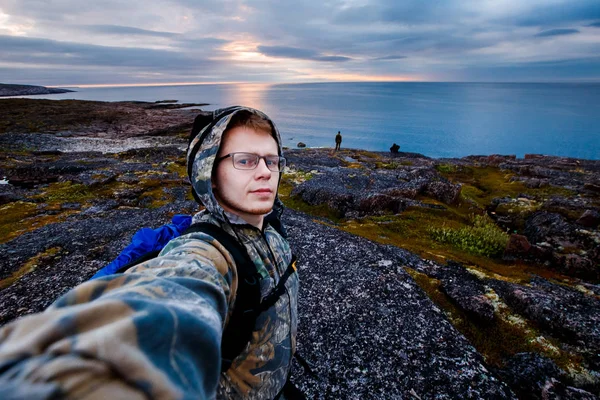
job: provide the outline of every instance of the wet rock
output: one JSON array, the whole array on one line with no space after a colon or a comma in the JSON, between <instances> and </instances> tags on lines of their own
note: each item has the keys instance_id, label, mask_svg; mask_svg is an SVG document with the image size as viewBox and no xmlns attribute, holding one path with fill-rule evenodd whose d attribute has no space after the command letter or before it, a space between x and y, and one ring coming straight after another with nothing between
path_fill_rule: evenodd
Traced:
<instances>
[{"instance_id":1,"label":"wet rock","mask_svg":"<svg viewBox=\"0 0 600 400\"><path fill-rule=\"evenodd\" d=\"M598 278L599 274L598 268L593 261L589 259L576 254L568 254L564 255L555 255L556 259L555 264L558 270L566 274L566 275L579 277L586 279L594 280Z\"/></svg>"},{"instance_id":2,"label":"wet rock","mask_svg":"<svg viewBox=\"0 0 600 400\"><path fill-rule=\"evenodd\" d=\"M592 210L587 210L577 219L576 223L583 226L588 227L595 228L596 226L597 228L600 223L600 214L598 211Z\"/></svg>"},{"instance_id":3,"label":"wet rock","mask_svg":"<svg viewBox=\"0 0 600 400\"><path fill-rule=\"evenodd\" d=\"M302 142L299 142L297 145L298 148L305 148L306 146L306 144Z\"/></svg>"},{"instance_id":4,"label":"wet rock","mask_svg":"<svg viewBox=\"0 0 600 400\"><path fill-rule=\"evenodd\" d=\"M426 194L442 202L449 205L454 204L458 201L461 191L461 185L453 184L443 178L439 178L430 182L426 184L425 193Z\"/></svg>"},{"instance_id":5,"label":"wet rock","mask_svg":"<svg viewBox=\"0 0 600 400\"><path fill-rule=\"evenodd\" d=\"M408 206L423 206L420 202L410 200L421 194L427 195L447 204L456 201L460 193L460 185L455 185L439 176L432 167L394 170L359 170L351 168L335 168L302 183L292 190L292 195L301 197L303 201L311 205L327 204L338 216L343 217L349 215L361 217L367 215L376 215L383 212L390 212L397 213L402 211Z\"/></svg>"},{"instance_id":6,"label":"wet rock","mask_svg":"<svg viewBox=\"0 0 600 400\"><path fill-rule=\"evenodd\" d=\"M93 187L98 186L106 185L115 180L118 175L116 172L102 171L87 171L74 177L70 177L70 180L75 183L78 183Z\"/></svg>"},{"instance_id":7,"label":"wet rock","mask_svg":"<svg viewBox=\"0 0 600 400\"><path fill-rule=\"evenodd\" d=\"M542 211L535 213L526 220L524 233L532 244L547 241L549 237L563 237L573 231L571 225L566 222L563 217L559 214Z\"/></svg>"},{"instance_id":8,"label":"wet rock","mask_svg":"<svg viewBox=\"0 0 600 400\"><path fill-rule=\"evenodd\" d=\"M526 257L531 249L531 245L528 240L526 236L516 234L512 234L510 237L504 252L503 259L509 260L517 258Z\"/></svg>"},{"instance_id":9,"label":"wet rock","mask_svg":"<svg viewBox=\"0 0 600 400\"><path fill-rule=\"evenodd\" d=\"M402 198L383 194L373 195L361 200L358 206L359 215L375 214L379 212L390 212L396 214L402 212L407 208L408 204L407 200Z\"/></svg>"},{"instance_id":10,"label":"wet rock","mask_svg":"<svg viewBox=\"0 0 600 400\"><path fill-rule=\"evenodd\" d=\"M498 371L498 375L515 391L519 398L540 400L553 399L579 399L594 400L598 398L594 395L584 390L569 386L564 382L567 382L567 374L556 365L553 361L538 354L532 353L518 353L507 360L504 368Z\"/></svg>"},{"instance_id":11,"label":"wet rock","mask_svg":"<svg viewBox=\"0 0 600 400\"><path fill-rule=\"evenodd\" d=\"M65 203L61 204L61 209L64 210L77 210L81 209L81 203L73 202L69 203Z\"/></svg>"},{"instance_id":12,"label":"wet rock","mask_svg":"<svg viewBox=\"0 0 600 400\"><path fill-rule=\"evenodd\" d=\"M21 196L13 192L5 191L4 192L0 192L0 206L6 204L18 201L23 200L27 197ZM1 185L0 188L7 186L8 185Z\"/></svg>"},{"instance_id":13,"label":"wet rock","mask_svg":"<svg viewBox=\"0 0 600 400\"><path fill-rule=\"evenodd\" d=\"M553 197L548 200L541 205L541 210L546 211L552 213L556 213L560 214L568 220L574 220L583 213L586 207L587 207L587 203L582 199L575 198Z\"/></svg>"},{"instance_id":14,"label":"wet rock","mask_svg":"<svg viewBox=\"0 0 600 400\"><path fill-rule=\"evenodd\" d=\"M440 289L463 310L480 321L487 322L493 321L494 317L494 308L490 300L485 295L485 288L482 282L476 277L470 273L459 263L449 261L444 271L437 276L441 281Z\"/></svg>"},{"instance_id":15,"label":"wet rock","mask_svg":"<svg viewBox=\"0 0 600 400\"><path fill-rule=\"evenodd\" d=\"M463 159L477 162L489 165L497 166L504 163L516 160L516 155L502 155L494 154L487 156L479 156L475 155L471 156L463 157Z\"/></svg>"},{"instance_id":16,"label":"wet rock","mask_svg":"<svg viewBox=\"0 0 600 400\"><path fill-rule=\"evenodd\" d=\"M140 180L135 174L131 173L126 173L117 177L116 180L117 182L121 182L129 184L135 184L139 183Z\"/></svg>"},{"instance_id":17,"label":"wet rock","mask_svg":"<svg viewBox=\"0 0 600 400\"><path fill-rule=\"evenodd\" d=\"M586 183L584 186L585 189L591 192L596 193L600 193L600 184L598 184Z\"/></svg>"}]
</instances>

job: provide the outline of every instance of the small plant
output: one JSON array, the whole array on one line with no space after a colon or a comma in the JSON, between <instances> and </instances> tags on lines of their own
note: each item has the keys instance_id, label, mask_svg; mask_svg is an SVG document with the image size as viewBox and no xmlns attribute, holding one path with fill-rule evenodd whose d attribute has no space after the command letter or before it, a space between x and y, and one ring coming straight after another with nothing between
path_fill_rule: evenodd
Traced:
<instances>
[{"instance_id":1,"label":"small plant","mask_svg":"<svg viewBox=\"0 0 600 400\"><path fill-rule=\"evenodd\" d=\"M472 225L457 229L448 228L444 226L440 228L432 228L428 230L431 237L438 242L451 244L456 247L471 253L488 257L497 257L501 256L508 242L509 236L503 231L488 217L484 215L474 215L471 220Z\"/></svg>"},{"instance_id":2,"label":"small plant","mask_svg":"<svg viewBox=\"0 0 600 400\"><path fill-rule=\"evenodd\" d=\"M436 170L441 173L453 173L457 171L457 169L455 165L449 164L440 164L435 166Z\"/></svg>"}]
</instances>

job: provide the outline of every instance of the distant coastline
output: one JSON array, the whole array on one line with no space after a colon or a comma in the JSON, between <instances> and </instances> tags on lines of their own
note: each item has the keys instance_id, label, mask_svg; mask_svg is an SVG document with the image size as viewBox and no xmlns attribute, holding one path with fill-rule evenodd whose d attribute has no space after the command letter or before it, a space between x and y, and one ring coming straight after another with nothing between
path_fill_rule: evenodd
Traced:
<instances>
[{"instance_id":1,"label":"distant coastline","mask_svg":"<svg viewBox=\"0 0 600 400\"><path fill-rule=\"evenodd\" d=\"M12 96L27 95L35 95L58 94L62 93L75 92L72 90L57 88L49 88L42 86L27 85L13 84L6 84L0 83L0 97Z\"/></svg>"}]
</instances>

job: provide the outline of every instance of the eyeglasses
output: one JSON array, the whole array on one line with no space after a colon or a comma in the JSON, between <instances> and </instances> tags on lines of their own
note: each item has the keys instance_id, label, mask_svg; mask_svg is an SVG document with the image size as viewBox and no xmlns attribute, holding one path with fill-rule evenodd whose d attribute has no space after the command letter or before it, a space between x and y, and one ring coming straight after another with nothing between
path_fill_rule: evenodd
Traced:
<instances>
[{"instance_id":1,"label":"eyeglasses","mask_svg":"<svg viewBox=\"0 0 600 400\"><path fill-rule=\"evenodd\" d=\"M219 158L215 161L220 162L230 156L232 159L234 169L243 170L251 170L256 169L261 159L263 158L268 169L274 172L280 172L286 167L286 160L284 157L272 155L268 156L261 156L252 153L236 152L234 153L230 153Z\"/></svg>"}]
</instances>

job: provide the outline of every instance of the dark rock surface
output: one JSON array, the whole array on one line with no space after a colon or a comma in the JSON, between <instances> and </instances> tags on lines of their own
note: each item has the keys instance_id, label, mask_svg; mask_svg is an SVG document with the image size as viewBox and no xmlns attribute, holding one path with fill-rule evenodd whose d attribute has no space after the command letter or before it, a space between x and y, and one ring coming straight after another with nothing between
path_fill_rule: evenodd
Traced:
<instances>
[{"instance_id":1,"label":"dark rock surface","mask_svg":"<svg viewBox=\"0 0 600 400\"><path fill-rule=\"evenodd\" d=\"M543 400L548 399L570 399L593 400L598 399L598 397L584 390L569 386L563 383L567 378L565 372L559 368L553 361L533 353L519 353L510 358L507 362L505 369L497 372L509 384L520 398L527 399Z\"/></svg>"},{"instance_id":2,"label":"dark rock surface","mask_svg":"<svg viewBox=\"0 0 600 400\"><path fill-rule=\"evenodd\" d=\"M302 153L294 156L291 161L298 167L310 171L314 169L318 171L316 176L294 188L292 195L299 196L302 200L311 205L326 204L341 217L353 218L386 213L398 213L410 206L426 206L416 199L418 195L426 195L446 204L452 204L456 202L460 194L460 185L453 184L438 174L432 166L399 166L395 169L358 169L334 165L310 164L310 160L301 160Z\"/></svg>"},{"instance_id":3,"label":"dark rock surface","mask_svg":"<svg viewBox=\"0 0 600 400\"><path fill-rule=\"evenodd\" d=\"M589 350L587 354L589 363L596 369L600 366L600 358L597 350L600 349L600 299L596 296L588 294L563 286L552 283L540 277L533 277L529 286L496 280L489 280L488 283L511 308L535 322L542 329L570 344Z\"/></svg>"},{"instance_id":4,"label":"dark rock surface","mask_svg":"<svg viewBox=\"0 0 600 400\"><path fill-rule=\"evenodd\" d=\"M451 399L455 398L490 399L514 398L513 394L487 370L480 357L462 335L458 334L440 311L418 287L402 268L405 260L382 246L311 221L311 217L295 212L286 212L285 221L289 231L291 244L300 259L299 268L301 283L299 310L301 317L297 348L312 366L319 379L312 378L306 373L294 379L310 398L394 398Z\"/></svg>"}]
</instances>

